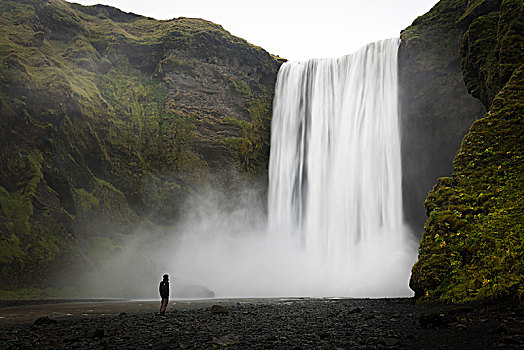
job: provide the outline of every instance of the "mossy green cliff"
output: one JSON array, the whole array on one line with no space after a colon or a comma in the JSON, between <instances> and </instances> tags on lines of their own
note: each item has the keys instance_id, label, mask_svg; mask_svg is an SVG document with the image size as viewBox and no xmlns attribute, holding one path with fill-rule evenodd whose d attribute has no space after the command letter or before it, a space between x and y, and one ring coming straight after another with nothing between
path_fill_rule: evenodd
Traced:
<instances>
[{"instance_id":1,"label":"mossy green cliff","mask_svg":"<svg viewBox=\"0 0 524 350\"><path fill-rule=\"evenodd\" d=\"M447 302L462 302L505 295L523 296L524 252L524 135L524 13L522 0L487 1L478 0L465 2L455 1L441 1L438 6L447 6L456 16L455 26L463 30L460 47L462 72L468 91L481 100L489 112L473 123L455 158L451 177L441 178L426 199L425 204L429 217L424 226L424 233L420 244L418 261L413 267L410 285L419 300L437 300ZM438 19L440 15L432 11L425 16L434 16ZM455 8L450 6L460 3L468 5Z\"/></svg>"},{"instance_id":2,"label":"mossy green cliff","mask_svg":"<svg viewBox=\"0 0 524 350\"><path fill-rule=\"evenodd\" d=\"M160 21L122 12L107 6L85 7L60 0L5 0L0 3L0 277L2 289L35 286L43 287L74 260L79 260L86 271L96 268L97 257L89 252L94 243L105 250L118 249L118 242L140 224L153 225L171 224L183 211L185 197L206 183L227 190L238 188L246 182L265 181L269 151L269 127L273 89L279 62L265 51L231 35L221 27L205 20L184 18Z\"/></svg>"}]
</instances>

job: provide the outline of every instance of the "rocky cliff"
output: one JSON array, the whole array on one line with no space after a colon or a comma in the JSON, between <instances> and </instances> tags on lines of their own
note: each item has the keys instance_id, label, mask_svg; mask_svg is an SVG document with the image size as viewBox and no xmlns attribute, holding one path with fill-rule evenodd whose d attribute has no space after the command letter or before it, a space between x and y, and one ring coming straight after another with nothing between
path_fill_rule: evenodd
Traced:
<instances>
[{"instance_id":1,"label":"rocky cliff","mask_svg":"<svg viewBox=\"0 0 524 350\"><path fill-rule=\"evenodd\" d=\"M107 6L85 7L60 0L5 0L0 3L0 182L0 277L3 289L34 285L42 287L74 259L80 259L85 270L96 268L98 259L90 251L111 251L118 248L118 242L139 225L169 225L183 212L185 198L204 184L227 190L238 188L247 182L265 181L269 150L269 130L274 83L280 63L262 49L231 35L220 26L201 19L177 18L166 22L122 12Z\"/></svg>"},{"instance_id":2,"label":"rocky cliff","mask_svg":"<svg viewBox=\"0 0 524 350\"><path fill-rule=\"evenodd\" d=\"M399 50L399 88L401 112L401 125L403 198L405 218L417 234L423 230L426 213L423 203L427 195L439 177L451 175L452 169L452 162L464 136L473 122L485 113L482 103L468 93L461 71L461 39L467 29L457 23L467 6L467 0L442 0L428 13L416 19L413 24L401 33L401 44Z\"/></svg>"},{"instance_id":3,"label":"rocky cliff","mask_svg":"<svg viewBox=\"0 0 524 350\"><path fill-rule=\"evenodd\" d=\"M467 90L482 102L488 111L486 115L477 115L478 120L473 123L463 141L453 163L453 172L450 177L440 178L424 203L429 216L425 224L423 237L420 244L418 261L413 267L410 285L419 300L438 300L448 302L461 302L511 294L522 298L523 292L522 280L524 275L524 227L522 219L524 211L524 13L522 0L491 0L449 1L443 0L430 12L416 21L403 35L408 40L417 40L415 31L421 24L421 35L436 35L443 43L450 34L457 38L459 46L461 70ZM430 31L437 23L447 23L448 29L442 32ZM456 104L451 109L460 110L464 105ZM447 115L447 108L441 111Z\"/></svg>"}]
</instances>

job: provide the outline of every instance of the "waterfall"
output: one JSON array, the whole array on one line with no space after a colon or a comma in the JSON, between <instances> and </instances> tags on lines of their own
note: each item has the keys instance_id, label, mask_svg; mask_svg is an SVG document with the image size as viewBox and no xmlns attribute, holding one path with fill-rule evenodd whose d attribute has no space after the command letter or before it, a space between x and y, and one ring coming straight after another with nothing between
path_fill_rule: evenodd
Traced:
<instances>
[{"instance_id":1,"label":"waterfall","mask_svg":"<svg viewBox=\"0 0 524 350\"><path fill-rule=\"evenodd\" d=\"M322 59L285 63L280 69L277 81L273 112L269 175L268 222L260 213L264 211L250 195L232 210L223 204L225 197L212 193L194 198L190 210L178 227L182 232L169 247L175 247L168 251L170 269L180 280L207 287L219 297L320 296L378 297L409 296L413 294L408 285L410 269L416 258L416 242L411 242L402 221L400 153L397 102L397 51L400 40L392 39L371 44L355 53L338 59Z\"/></svg>"},{"instance_id":2,"label":"waterfall","mask_svg":"<svg viewBox=\"0 0 524 350\"><path fill-rule=\"evenodd\" d=\"M307 265L301 273L308 274L314 269L317 283L332 286L327 292L334 295L373 296L411 295L407 285L413 249L402 221L401 164L397 86L397 56L399 39L390 39L370 44L353 54L336 59L314 59L304 62L286 62L280 69L276 84L271 133L271 150L269 170L268 227L276 245L281 241L294 240L306 257Z\"/></svg>"}]
</instances>

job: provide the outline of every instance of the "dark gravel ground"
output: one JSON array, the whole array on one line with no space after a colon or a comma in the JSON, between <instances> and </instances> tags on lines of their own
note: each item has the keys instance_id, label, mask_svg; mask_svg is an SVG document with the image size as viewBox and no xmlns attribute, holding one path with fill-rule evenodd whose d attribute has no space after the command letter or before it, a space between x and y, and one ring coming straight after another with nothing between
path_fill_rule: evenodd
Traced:
<instances>
[{"instance_id":1,"label":"dark gravel ground","mask_svg":"<svg viewBox=\"0 0 524 350\"><path fill-rule=\"evenodd\" d=\"M41 325L27 324L0 325L0 349L29 349L35 348L58 349L145 349L149 348L172 349L376 349L524 349L524 322L522 306L511 300L503 300L466 305L415 305L412 299L401 298L396 299L313 299L240 301L220 302L219 306L212 306L213 302L200 304L190 308L170 306L165 317L150 313L125 313L115 316L78 317L73 319L43 320Z\"/></svg>"}]
</instances>

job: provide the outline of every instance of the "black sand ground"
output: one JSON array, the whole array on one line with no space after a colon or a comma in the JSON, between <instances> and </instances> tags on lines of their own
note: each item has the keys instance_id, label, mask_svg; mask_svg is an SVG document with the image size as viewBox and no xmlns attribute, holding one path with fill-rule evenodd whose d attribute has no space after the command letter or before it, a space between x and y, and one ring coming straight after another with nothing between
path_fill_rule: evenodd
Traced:
<instances>
[{"instance_id":1,"label":"black sand ground","mask_svg":"<svg viewBox=\"0 0 524 350\"><path fill-rule=\"evenodd\" d=\"M511 300L481 303L470 305L415 305L412 299L256 299L216 300L196 302L178 302L169 306L167 316L154 315L159 302L131 302L79 303L44 305L12 306L4 301L0 305L0 349L28 349L32 348L63 349L75 348L82 349L221 349L379 349L383 348L402 349L524 349L524 322L521 305ZM40 325L34 325L35 318L49 314L51 318Z\"/></svg>"}]
</instances>

